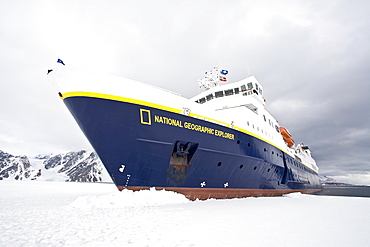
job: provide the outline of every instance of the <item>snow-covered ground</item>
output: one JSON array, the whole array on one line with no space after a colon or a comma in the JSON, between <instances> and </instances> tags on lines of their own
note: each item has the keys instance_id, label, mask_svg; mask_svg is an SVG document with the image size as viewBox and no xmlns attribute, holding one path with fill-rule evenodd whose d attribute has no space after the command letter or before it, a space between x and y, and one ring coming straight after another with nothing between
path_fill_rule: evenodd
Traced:
<instances>
[{"instance_id":1,"label":"snow-covered ground","mask_svg":"<svg viewBox=\"0 0 370 247\"><path fill-rule=\"evenodd\" d=\"M135 192L128 191L118 192L113 184L33 181L0 181L0 246L368 246L370 242L369 228L370 224L370 198L316 196L294 193L282 197L266 198L250 198L226 200L189 201L183 196L175 193L155 190Z\"/></svg>"}]
</instances>

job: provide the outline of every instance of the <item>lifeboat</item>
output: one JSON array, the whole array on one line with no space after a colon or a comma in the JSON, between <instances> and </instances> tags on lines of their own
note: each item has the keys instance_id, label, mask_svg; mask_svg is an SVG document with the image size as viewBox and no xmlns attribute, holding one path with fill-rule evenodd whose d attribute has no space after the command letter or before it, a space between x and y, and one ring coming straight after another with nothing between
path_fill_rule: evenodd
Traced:
<instances>
[{"instance_id":1,"label":"lifeboat","mask_svg":"<svg viewBox=\"0 0 370 247\"><path fill-rule=\"evenodd\" d=\"M284 139L285 142L288 146L290 149L294 144L294 140L291 138L287 138L289 139Z\"/></svg>"},{"instance_id":2,"label":"lifeboat","mask_svg":"<svg viewBox=\"0 0 370 247\"><path fill-rule=\"evenodd\" d=\"M292 136L285 127L280 126L279 129L280 132L284 139L285 138L292 138Z\"/></svg>"},{"instance_id":3,"label":"lifeboat","mask_svg":"<svg viewBox=\"0 0 370 247\"><path fill-rule=\"evenodd\" d=\"M292 136L289 132L285 127L280 126L279 129L280 132L285 142L290 149L294 144L294 139L293 141Z\"/></svg>"}]
</instances>

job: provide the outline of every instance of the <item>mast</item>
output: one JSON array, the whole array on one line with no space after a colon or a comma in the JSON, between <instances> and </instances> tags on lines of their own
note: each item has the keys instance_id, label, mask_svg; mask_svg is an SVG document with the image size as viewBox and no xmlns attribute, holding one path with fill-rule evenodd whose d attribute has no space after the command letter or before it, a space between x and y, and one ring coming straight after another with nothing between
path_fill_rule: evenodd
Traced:
<instances>
[{"instance_id":1,"label":"mast","mask_svg":"<svg viewBox=\"0 0 370 247\"><path fill-rule=\"evenodd\" d=\"M221 70L220 71L216 65L211 71L207 72L205 72L204 78L199 80L198 81L199 88L206 90L208 90L213 87L219 86L221 82L226 82L227 80L226 76L228 73L228 71L223 69Z\"/></svg>"}]
</instances>

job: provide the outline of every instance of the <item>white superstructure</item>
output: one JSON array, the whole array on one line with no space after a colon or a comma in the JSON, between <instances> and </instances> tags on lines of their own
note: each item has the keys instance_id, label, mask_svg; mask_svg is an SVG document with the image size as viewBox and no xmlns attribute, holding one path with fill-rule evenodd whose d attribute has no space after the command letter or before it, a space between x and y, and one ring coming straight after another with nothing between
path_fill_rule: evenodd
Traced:
<instances>
[{"instance_id":1,"label":"white superstructure","mask_svg":"<svg viewBox=\"0 0 370 247\"><path fill-rule=\"evenodd\" d=\"M196 102L206 108L210 115L217 114L217 119L227 124L231 128L237 129L243 132L246 132L279 148L312 170L318 172L318 168L314 159L312 158L310 150L302 144L294 145L293 139L287 140L282 134L282 129L287 130L279 126L278 121L265 109L266 101L263 95L263 88L254 76L251 76L238 82L223 84L213 82L215 78L225 77L216 66L211 72L205 74L205 78L199 81L199 87L207 90L190 99ZM220 76L215 76L218 72Z\"/></svg>"}]
</instances>

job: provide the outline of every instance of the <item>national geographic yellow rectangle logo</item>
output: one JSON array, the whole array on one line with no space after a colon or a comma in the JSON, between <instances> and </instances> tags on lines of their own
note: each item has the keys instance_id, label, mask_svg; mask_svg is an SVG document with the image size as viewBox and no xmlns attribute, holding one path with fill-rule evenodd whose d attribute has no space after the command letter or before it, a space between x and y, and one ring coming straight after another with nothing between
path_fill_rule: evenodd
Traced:
<instances>
[{"instance_id":1,"label":"national geographic yellow rectangle logo","mask_svg":"<svg viewBox=\"0 0 370 247\"><path fill-rule=\"evenodd\" d=\"M144 124L151 125L151 114L150 110L142 109L140 109L140 118L141 124Z\"/></svg>"}]
</instances>

